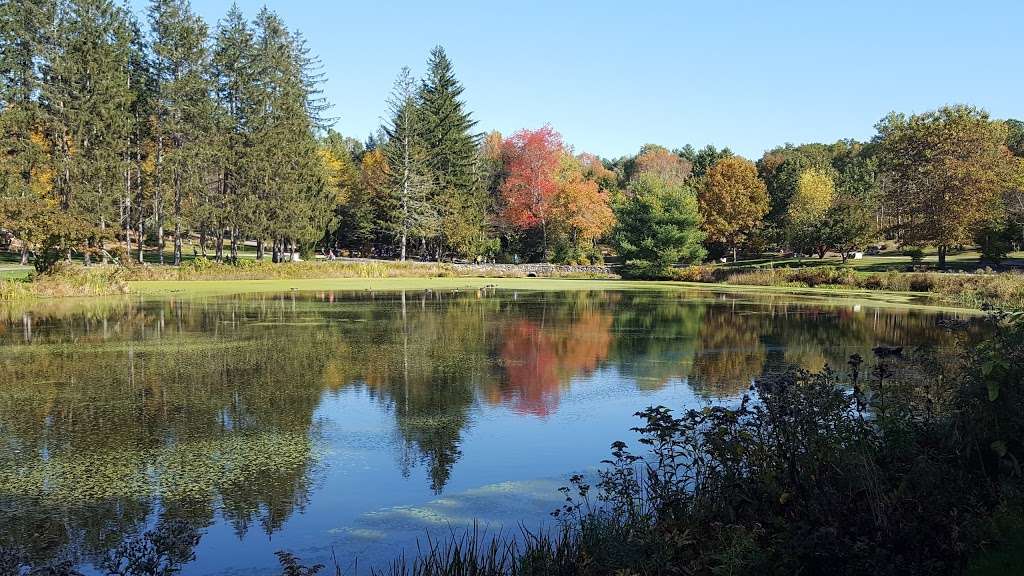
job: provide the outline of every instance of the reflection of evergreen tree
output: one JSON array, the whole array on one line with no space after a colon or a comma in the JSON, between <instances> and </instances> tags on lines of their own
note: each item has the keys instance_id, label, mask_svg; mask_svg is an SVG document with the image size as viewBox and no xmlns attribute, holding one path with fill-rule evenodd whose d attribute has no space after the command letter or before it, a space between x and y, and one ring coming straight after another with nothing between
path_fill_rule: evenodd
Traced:
<instances>
[{"instance_id":1,"label":"reflection of evergreen tree","mask_svg":"<svg viewBox=\"0 0 1024 576\"><path fill-rule=\"evenodd\" d=\"M312 448L308 437L321 390L307 380L317 369L332 339L327 330L287 324L301 314L283 302L237 302L219 306L179 303L102 305L100 314L77 310L66 316L36 317L31 347L24 345L25 331L0 333L0 427L5 435L0 447L0 470L21 470L17 485L7 476L0 508L0 546L18 548L35 563L68 555L96 560L144 527L166 482L147 479L153 470L197 491L163 494L160 516L200 527L212 523L216 509L242 533L257 520L268 533L276 530L307 499ZM283 467L273 458L287 459ZM263 322L278 322L272 329Z\"/></svg>"},{"instance_id":2,"label":"reflection of evergreen tree","mask_svg":"<svg viewBox=\"0 0 1024 576\"><path fill-rule=\"evenodd\" d=\"M613 356L623 374L635 379L640 389L658 389L672 379L685 379L691 370L698 334L705 311L705 305L701 300L681 298L676 294L625 293L617 301L614 311L614 339Z\"/></svg>"}]
</instances>

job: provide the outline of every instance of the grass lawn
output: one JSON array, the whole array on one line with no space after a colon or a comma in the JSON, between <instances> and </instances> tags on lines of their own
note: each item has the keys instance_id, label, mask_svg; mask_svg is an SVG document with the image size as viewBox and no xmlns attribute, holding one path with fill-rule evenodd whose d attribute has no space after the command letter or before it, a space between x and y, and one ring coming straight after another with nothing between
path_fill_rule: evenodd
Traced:
<instances>
[{"instance_id":1,"label":"grass lawn","mask_svg":"<svg viewBox=\"0 0 1024 576\"><path fill-rule=\"evenodd\" d=\"M2 266L0 269L0 279L4 279L8 280L15 279L26 279L33 269L30 267L12 267Z\"/></svg>"},{"instance_id":2,"label":"grass lawn","mask_svg":"<svg viewBox=\"0 0 1024 576\"><path fill-rule=\"evenodd\" d=\"M772 258L768 257L743 260L722 264L721 267L738 269L773 266L778 267L811 267L827 265L836 266L844 265L841 258L835 255L829 255L822 259L816 257L794 258ZM891 269L902 271L913 264L911 257L896 253L864 257L858 260L848 260L845 265L859 272L885 272ZM981 261L979 252L971 250L951 253L947 256L947 269L957 271L972 271L990 265ZM926 266L936 270L939 262L933 251L926 254L920 265ZM1008 255L1007 260L1024 260L1024 252L1016 252Z\"/></svg>"}]
</instances>

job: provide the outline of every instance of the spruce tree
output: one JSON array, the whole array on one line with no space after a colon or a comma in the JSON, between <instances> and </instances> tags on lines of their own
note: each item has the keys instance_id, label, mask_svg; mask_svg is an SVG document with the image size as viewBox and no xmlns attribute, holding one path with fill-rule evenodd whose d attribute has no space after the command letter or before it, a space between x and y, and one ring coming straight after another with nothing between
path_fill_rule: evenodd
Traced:
<instances>
[{"instance_id":1,"label":"spruce tree","mask_svg":"<svg viewBox=\"0 0 1024 576\"><path fill-rule=\"evenodd\" d=\"M149 121L154 106L155 82L152 73L145 36L136 18L130 14L128 23L129 45L128 78L131 95L128 109L130 130L126 152L124 179L124 198L122 204L122 217L124 229L126 252L130 255L133 249L131 238L134 231L136 239L137 258L140 263L144 262L145 225L147 218L149 172L146 168L151 148L152 125Z\"/></svg>"},{"instance_id":2,"label":"spruce tree","mask_svg":"<svg viewBox=\"0 0 1024 576\"><path fill-rule=\"evenodd\" d=\"M481 188L477 171L479 134L472 132L476 124L460 98L464 89L455 76L452 64L441 46L433 48L428 64L428 72L420 88L420 92L427 162L436 187L431 200L439 214L441 239L438 248L439 257L446 249L469 255L482 237L486 221L486 195Z\"/></svg>"},{"instance_id":3,"label":"spruce tree","mask_svg":"<svg viewBox=\"0 0 1024 576\"><path fill-rule=\"evenodd\" d=\"M252 59L255 51L253 32L238 7L234 3L226 16L218 25L213 53L214 86L218 105L216 120L217 133L214 158L217 173L214 205L208 219L215 231L217 260L222 259L224 230L232 230L231 236L237 238L252 213L252 196L257 186L247 178L248 154L250 143L248 120L254 113L249 88L255 81ZM257 239L257 258L263 258L262 239Z\"/></svg>"},{"instance_id":4,"label":"spruce tree","mask_svg":"<svg viewBox=\"0 0 1024 576\"><path fill-rule=\"evenodd\" d=\"M0 143L0 199L12 201L19 206L16 212L39 209L44 201L43 196L49 192L46 182L50 174L49 151L44 138L45 117L37 97L41 84L40 63L44 57L47 40L46 34L51 30L55 6L53 0L24 0L0 3ZM21 263L27 265L29 256L28 241L19 237L22 242Z\"/></svg>"},{"instance_id":5,"label":"spruce tree","mask_svg":"<svg viewBox=\"0 0 1024 576\"><path fill-rule=\"evenodd\" d=\"M251 147L246 169L249 181L253 184L258 209L250 216L258 234L273 239L275 260L279 260L284 250L308 249L326 232L334 212L314 132L320 125L319 113L322 107L318 98L316 63L310 56L302 38L289 32L276 14L265 8L258 15L255 22L256 38L253 59L254 80L248 94L254 113L249 119Z\"/></svg>"}]
</instances>

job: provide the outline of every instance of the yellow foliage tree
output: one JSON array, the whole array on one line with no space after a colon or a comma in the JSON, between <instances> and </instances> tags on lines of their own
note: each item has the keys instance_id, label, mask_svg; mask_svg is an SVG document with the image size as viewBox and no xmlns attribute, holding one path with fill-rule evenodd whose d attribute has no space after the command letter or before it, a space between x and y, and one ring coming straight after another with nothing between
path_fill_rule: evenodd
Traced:
<instances>
[{"instance_id":1,"label":"yellow foliage tree","mask_svg":"<svg viewBox=\"0 0 1024 576\"><path fill-rule=\"evenodd\" d=\"M790 202L787 213L789 221L793 223L806 222L820 218L832 205L835 195L835 186L832 177L823 170L812 168L801 173L798 180L797 190Z\"/></svg>"},{"instance_id":2,"label":"yellow foliage tree","mask_svg":"<svg viewBox=\"0 0 1024 576\"><path fill-rule=\"evenodd\" d=\"M787 222L786 226L787 240L791 248L798 252L818 252L819 257L823 257L827 249L827 245L822 237L824 233L821 224L826 214L832 206L836 196L834 180L828 172L814 167L801 172L798 178L797 187L787 209Z\"/></svg>"},{"instance_id":3,"label":"yellow foliage tree","mask_svg":"<svg viewBox=\"0 0 1024 576\"><path fill-rule=\"evenodd\" d=\"M1000 215L1000 200L1005 192L1013 187L1015 160L1006 145L1009 130L1004 122L993 121L985 111L968 106L946 106L935 111L908 117L892 113L878 124L880 162L888 181L885 196L886 205L899 223L895 228L903 241L912 244L932 244L938 249L939 265L944 268L949 247L970 241L974 232Z\"/></svg>"}]
</instances>

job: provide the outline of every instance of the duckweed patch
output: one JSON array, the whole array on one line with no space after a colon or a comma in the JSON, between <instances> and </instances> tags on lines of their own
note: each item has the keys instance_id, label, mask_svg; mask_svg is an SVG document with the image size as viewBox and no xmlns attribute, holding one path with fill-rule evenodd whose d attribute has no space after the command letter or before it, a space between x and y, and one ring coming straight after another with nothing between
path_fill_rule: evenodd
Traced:
<instances>
[{"instance_id":1,"label":"duckweed patch","mask_svg":"<svg viewBox=\"0 0 1024 576\"><path fill-rule=\"evenodd\" d=\"M119 498L139 498L158 497L174 500L210 498L233 486L244 486L259 477L265 483L268 477L287 477L305 469L318 459L320 451L305 433L265 432L250 434L231 434L221 438L189 441L164 447L116 452L92 452L54 456L9 464L0 471L0 494L38 499L47 503L69 505Z\"/></svg>"}]
</instances>

